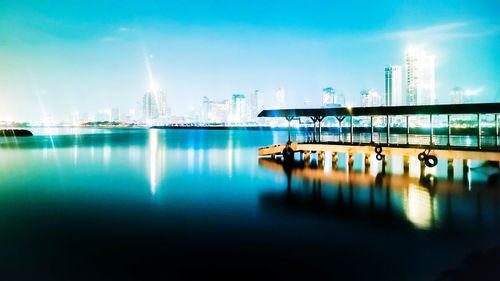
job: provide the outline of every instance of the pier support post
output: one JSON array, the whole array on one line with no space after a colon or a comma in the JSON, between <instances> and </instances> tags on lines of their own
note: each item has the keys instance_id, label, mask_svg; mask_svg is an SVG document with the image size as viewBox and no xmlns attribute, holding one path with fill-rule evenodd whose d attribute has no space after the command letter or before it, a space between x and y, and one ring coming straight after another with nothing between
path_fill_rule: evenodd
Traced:
<instances>
[{"instance_id":1,"label":"pier support post","mask_svg":"<svg viewBox=\"0 0 500 281\"><path fill-rule=\"evenodd\" d=\"M498 148L499 145L498 139L499 135L499 129L498 114L495 114L495 122L496 134L495 143Z\"/></svg>"},{"instance_id":2,"label":"pier support post","mask_svg":"<svg viewBox=\"0 0 500 281\"><path fill-rule=\"evenodd\" d=\"M468 160L464 159L463 162L463 181L468 181L468 175L469 171Z\"/></svg>"},{"instance_id":3,"label":"pier support post","mask_svg":"<svg viewBox=\"0 0 500 281\"><path fill-rule=\"evenodd\" d=\"M404 155L406 156L403 156L403 172L406 176L409 172L409 165L410 157L408 155Z\"/></svg>"},{"instance_id":4,"label":"pier support post","mask_svg":"<svg viewBox=\"0 0 500 281\"><path fill-rule=\"evenodd\" d=\"M447 117L448 133L447 142L447 146L450 146L451 144L451 129L450 120L450 116L448 113Z\"/></svg>"},{"instance_id":5,"label":"pier support post","mask_svg":"<svg viewBox=\"0 0 500 281\"><path fill-rule=\"evenodd\" d=\"M332 169L336 170L338 166L338 153L336 152L332 152Z\"/></svg>"},{"instance_id":6,"label":"pier support post","mask_svg":"<svg viewBox=\"0 0 500 281\"><path fill-rule=\"evenodd\" d=\"M453 179L454 172L453 165L453 159L449 158L447 161L447 171L448 179Z\"/></svg>"},{"instance_id":7,"label":"pier support post","mask_svg":"<svg viewBox=\"0 0 500 281\"><path fill-rule=\"evenodd\" d=\"M387 124L386 133L387 135L386 140L386 144L389 145L390 141L390 116L388 115L386 115L386 126Z\"/></svg>"},{"instance_id":8,"label":"pier support post","mask_svg":"<svg viewBox=\"0 0 500 281\"><path fill-rule=\"evenodd\" d=\"M373 116L370 116L370 122L371 132L370 139L370 143L371 143L375 142L373 140L374 129L373 124Z\"/></svg>"},{"instance_id":9,"label":"pier support post","mask_svg":"<svg viewBox=\"0 0 500 281\"><path fill-rule=\"evenodd\" d=\"M354 158L352 153L348 152L347 153L347 163L349 171L350 173L352 170L354 162Z\"/></svg>"},{"instance_id":10,"label":"pier support post","mask_svg":"<svg viewBox=\"0 0 500 281\"><path fill-rule=\"evenodd\" d=\"M288 141L291 141L291 122L293 119L293 117L289 116L287 116L286 119L288 122Z\"/></svg>"},{"instance_id":11,"label":"pier support post","mask_svg":"<svg viewBox=\"0 0 500 281\"><path fill-rule=\"evenodd\" d=\"M318 158L318 162L323 162L324 160L324 152L322 151L318 151L318 155L317 153L318 157L316 158Z\"/></svg>"},{"instance_id":12,"label":"pier support post","mask_svg":"<svg viewBox=\"0 0 500 281\"><path fill-rule=\"evenodd\" d=\"M406 128L407 126L406 130L407 128L406 133L406 144L409 145L409 136L410 132L409 117L410 116L406 115Z\"/></svg>"},{"instance_id":13,"label":"pier support post","mask_svg":"<svg viewBox=\"0 0 500 281\"><path fill-rule=\"evenodd\" d=\"M369 172L368 171L371 164L370 161L370 153L369 155L368 153L364 155L364 164L365 172Z\"/></svg>"},{"instance_id":14,"label":"pier support post","mask_svg":"<svg viewBox=\"0 0 500 281\"><path fill-rule=\"evenodd\" d=\"M477 114L477 123L478 131L477 136L478 134L478 147L480 150L481 146L481 125L480 114Z\"/></svg>"},{"instance_id":15,"label":"pier support post","mask_svg":"<svg viewBox=\"0 0 500 281\"><path fill-rule=\"evenodd\" d=\"M430 144L432 147L433 143L434 130L433 127L433 116L434 115L430 114Z\"/></svg>"},{"instance_id":16,"label":"pier support post","mask_svg":"<svg viewBox=\"0 0 500 281\"><path fill-rule=\"evenodd\" d=\"M321 125L322 120L326 117L323 116L318 116L320 117L316 117L316 118L318 122L319 131L318 138L318 142L321 142L321 136L322 132Z\"/></svg>"},{"instance_id":17,"label":"pier support post","mask_svg":"<svg viewBox=\"0 0 500 281\"><path fill-rule=\"evenodd\" d=\"M353 116L350 116L350 141L352 145L353 143Z\"/></svg>"}]
</instances>

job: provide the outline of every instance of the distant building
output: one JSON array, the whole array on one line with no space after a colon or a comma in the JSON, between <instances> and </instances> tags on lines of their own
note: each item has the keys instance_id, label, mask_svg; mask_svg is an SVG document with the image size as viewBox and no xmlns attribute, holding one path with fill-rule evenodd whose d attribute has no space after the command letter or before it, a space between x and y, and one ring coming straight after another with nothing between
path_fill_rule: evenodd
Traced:
<instances>
[{"instance_id":1,"label":"distant building","mask_svg":"<svg viewBox=\"0 0 500 281\"><path fill-rule=\"evenodd\" d=\"M450 93L451 103L454 104L460 104L464 103L464 93L465 93L463 89L459 87L456 87L452 89Z\"/></svg>"},{"instance_id":2,"label":"distant building","mask_svg":"<svg viewBox=\"0 0 500 281\"><path fill-rule=\"evenodd\" d=\"M259 120L257 116L263 110L262 99L262 92L258 90L255 90L254 92L250 94L247 111L248 109L248 121L255 122Z\"/></svg>"},{"instance_id":3,"label":"distant building","mask_svg":"<svg viewBox=\"0 0 500 281\"><path fill-rule=\"evenodd\" d=\"M322 99L322 103L323 107L335 107L340 105L337 102L338 99L336 95L335 89L331 87L328 87L323 89Z\"/></svg>"},{"instance_id":4,"label":"distant building","mask_svg":"<svg viewBox=\"0 0 500 281\"><path fill-rule=\"evenodd\" d=\"M275 91L276 107L279 108L284 108L286 104L286 97L285 90L282 88L278 88L276 92Z\"/></svg>"},{"instance_id":5,"label":"distant building","mask_svg":"<svg viewBox=\"0 0 500 281\"><path fill-rule=\"evenodd\" d=\"M118 121L120 120L120 116L119 109L117 108L112 108L111 111L111 120L114 121Z\"/></svg>"},{"instance_id":6,"label":"distant building","mask_svg":"<svg viewBox=\"0 0 500 281\"><path fill-rule=\"evenodd\" d=\"M405 54L406 84L406 103L409 105L422 105L435 104L435 58L433 55L429 55L424 51L414 48L409 48Z\"/></svg>"},{"instance_id":7,"label":"distant building","mask_svg":"<svg viewBox=\"0 0 500 281\"><path fill-rule=\"evenodd\" d=\"M231 103L230 116L230 120L228 120L232 123L242 123L247 121L246 114L247 110L246 109L246 99L244 95L240 94L235 94L233 95L232 96Z\"/></svg>"},{"instance_id":8,"label":"distant building","mask_svg":"<svg viewBox=\"0 0 500 281\"><path fill-rule=\"evenodd\" d=\"M372 89L366 90L368 89L365 89L360 92L361 96L361 106L364 107L370 107L381 106L382 104L382 99L379 93L376 91Z\"/></svg>"},{"instance_id":9,"label":"distant building","mask_svg":"<svg viewBox=\"0 0 500 281\"><path fill-rule=\"evenodd\" d=\"M143 97L143 116L145 120L150 121L161 119L165 119L169 117L170 113L170 109L168 106L166 93L163 91L152 91L146 93Z\"/></svg>"},{"instance_id":10,"label":"distant building","mask_svg":"<svg viewBox=\"0 0 500 281\"><path fill-rule=\"evenodd\" d=\"M207 96L203 97L203 101L201 117L201 121L205 123L225 123L228 121L229 111L229 101L225 100L217 102L218 101L211 101Z\"/></svg>"},{"instance_id":11,"label":"distant building","mask_svg":"<svg viewBox=\"0 0 500 281\"><path fill-rule=\"evenodd\" d=\"M403 105L402 82L402 70L401 66L397 65L389 65L385 67L385 106L396 106Z\"/></svg>"}]
</instances>

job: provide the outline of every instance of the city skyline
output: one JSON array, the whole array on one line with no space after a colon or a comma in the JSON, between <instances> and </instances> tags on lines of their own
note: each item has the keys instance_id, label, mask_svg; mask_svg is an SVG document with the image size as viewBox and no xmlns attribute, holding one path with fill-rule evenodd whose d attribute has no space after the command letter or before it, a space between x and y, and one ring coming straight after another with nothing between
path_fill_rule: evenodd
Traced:
<instances>
[{"instance_id":1,"label":"city skyline","mask_svg":"<svg viewBox=\"0 0 500 281\"><path fill-rule=\"evenodd\" d=\"M476 95L477 102L496 101L500 87L497 80L498 66L499 23L495 16L495 3L482 2L448 5L429 2L405 6L396 2L381 7L365 2L350 4L319 3L314 7L305 8L295 2L275 3L266 5L220 2L216 12L204 3L196 3L189 7L173 3L124 4L118 8L111 4L79 3L78 8L62 3L55 8L41 2L2 3L0 22L0 31L0 120L35 121L49 115L60 121L75 112L90 112L105 108L119 108L122 113L135 106L151 87L166 91L173 114L187 116L191 108L200 106L203 95L215 100L223 100L236 93L249 94L259 88L268 107L275 98L276 88L286 89L286 106L301 107L305 99L311 101L313 106L321 106L323 88L332 87L351 104L358 104L360 89L373 89L384 93L383 69L387 64L404 65L404 52L410 46L421 46L436 57L436 94L438 103L450 102L449 92L456 86ZM334 15L327 20L319 16L323 10L331 10ZM360 22L351 18L354 13L367 19Z\"/></svg>"}]
</instances>

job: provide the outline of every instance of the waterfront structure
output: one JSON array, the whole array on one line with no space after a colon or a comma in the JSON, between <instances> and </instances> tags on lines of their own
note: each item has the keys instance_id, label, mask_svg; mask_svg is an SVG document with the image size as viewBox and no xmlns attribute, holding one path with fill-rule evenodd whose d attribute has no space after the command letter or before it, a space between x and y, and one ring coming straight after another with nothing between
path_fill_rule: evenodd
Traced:
<instances>
[{"instance_id":1,"label":"waterfront structure","mask_svg":"<svg viewBox=\"0 0 500 281\"><path fill-rule=\"evenodd\" d=\"M146 93L143 97L143 117L145 121L155 121L161 119L166 119L170 114L170 110L167 103L167 96L165 91L151 91Z\"/></svg>"},{"instance_id":2,"label":"waterfront structure","mask_svg":"<svg viewBox=\"0 0 500 281\"><path fill-rule=\"evenodd\" d=\"M337 152L347 153L348 163L352 162L354 153L364 154L367 164L371 153L375 154L377 160L383 160L386 155L401 155L405 157L404 164L405 171L408 167L408 160L410 156L417 156L418 160L422 163L421 167L435 167L438 163L438 157L447 158L449 173L453 173L453 159L493 161L500 162L499 125L498 119L500 103L479 103L475 104L453 104L409 106L373 107L355 107L300 109L265 110L260 113L258 117L284 117L289 123L296 118L307 117L313 121L313 138L304 142L291 142L290 127L287 144L270 146L259 149L259 155L263 156L268 155L274 156L283 155L284 160L294 161L293 152L299 152L307 159L311 153L318 153L318 159L323 159L326 152L332 153L332 159L337 159ZM452 133L451 115L476 114L475 127L467 130L469 136L475 136L477 140L476 145L457 143L452 143ZM321 142L321 122L330 115L338 120L339 140L335 141ZM376 126L373 121L377 116L383 116L388 119L395 116L406 116L406 128L394 127L387 121L384 126ZM435 137L437 128L434 127L433 118L437 115L447 115L446 131L442 129L440 135L447 135L446 143ZM494 115L495 129L484 135L481 118L485 115ZM427 116L429 120L428 128L416 126L409 122L409 116ZM357 132L361 133L356 141L354 137L355 129L353 119L370 117L369 127L357 127ZM410 134L423 134L429 136L429 141L426 145L421 142L410 142ZM402 135L406 137L406 143L402 143L400 137L394 139L391 134ZM348 116L349 128L342 128L342 123ZM344 141L342 135L346 134L344 129L348 129L347 133L350 137L350 141ZM494 143L482 143L485 137L495 139ZM371 139L365 140L360 136L368 131ZM320 133L316 134L316 122ZM381 132L385 135L384 139L380 138ZM469 164L464 160L464 167Z\"/></svg>"},{"instance_id":3,"label":"waterfront structure","mask_svg":"<svg viewBox=\"0 0 500 281\"><path fill-rule=\"evenodd\" d=\"M463 89L459 87L456 87L452 89L450 93L451 101L452 104L460 104L464 103L464 91Z\"/></svg>"},{"instance_id":4,"label":"waterfront structure","mask_svg":"<svg viewBox=\"0 0 500 281\"><path fill-rule=\"evenodd\" d=\"M362 107L366 107L381 106L382 104L382 99L379 93L376 91L372 89L365 89L360 92L361 98L361 105Z\"/></svg>"},{"instance_id":5,"label":"waterfront structure","mask_svg":"<svg viewBox=\"0 0 500 281\"><path fill-rule=\"evenodd\" d=\"M389 65L385 67L385 106L396 106L403 105L402 98L403 98L402 91L402 67L398 65Z\"/></svg>"},{"instance_id":6,"label":"waterfront structure","mask_svg":"<svg viewBox=\"0 0 500 281\"><path fill-rule=\"evenodd\" d=\"M406 105L430 105L435 104L435 57L426 53L425 51L412 47L406 51L405 56L406 86Z\"/></svg>"},{"instance_id":7,"label":"waterfront structure","mask_svg":"<svg viewBox=\"0 0 500 281\"><path fill-rule=\"evenodd\" d=\"M277 108L284 108L284 107L286 104L286 94L284 88L281 88L281 87L277 89L275 93L276 107Z\"/></svg>"}]
</instances>

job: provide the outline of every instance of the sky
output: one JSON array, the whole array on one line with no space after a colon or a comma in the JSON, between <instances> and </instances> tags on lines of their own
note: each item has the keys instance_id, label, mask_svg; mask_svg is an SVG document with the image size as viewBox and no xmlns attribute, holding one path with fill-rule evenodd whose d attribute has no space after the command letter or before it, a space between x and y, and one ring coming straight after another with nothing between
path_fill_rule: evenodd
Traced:
<instances>
[{"instance_id":1,"label":"sky","mask_svg":"<svg viewBox=\"0 0 500 281\"><path fill-rule=\"evenodd\" d=\"M476 102L500 102L500 1L260 1L209 1L118 1L88 0L84 1L0 0L0 120L39 121L48 115L60 120L68 119L73 112L90 112L117 107L123 112L138 106L144 93L154 87L165 90L174 115L187 115L190 108L199 108L203 95L215 100L223 100L236 93L249 94L255 90L263 91L264 104L269 106L278 87L285 88L288 107L302 107L304 99L320 106L322 88L332 87L345 96L347 104L360 105L360 90L367 88L384 92L384 67L389 64L403 64L405 50L411 46L417 46L436 56L436 94L438 103L449 102L449 91L457 85L474 94Z\"/></svg>"}]
</instances>

